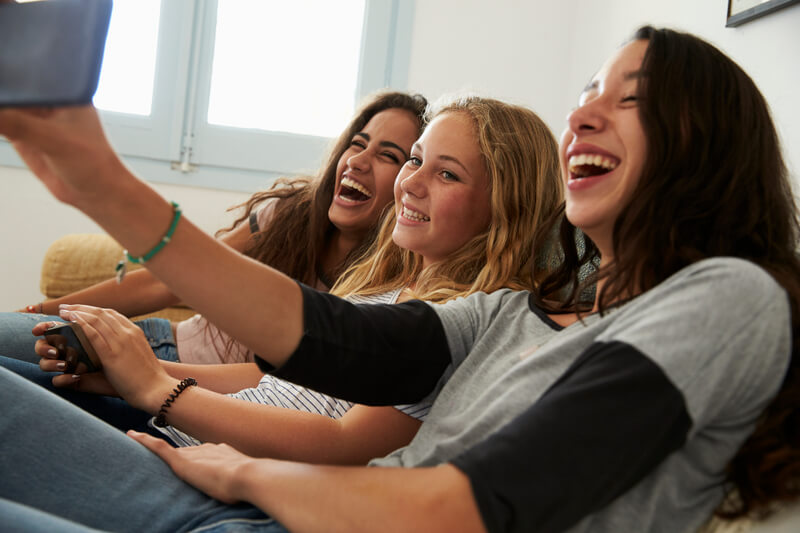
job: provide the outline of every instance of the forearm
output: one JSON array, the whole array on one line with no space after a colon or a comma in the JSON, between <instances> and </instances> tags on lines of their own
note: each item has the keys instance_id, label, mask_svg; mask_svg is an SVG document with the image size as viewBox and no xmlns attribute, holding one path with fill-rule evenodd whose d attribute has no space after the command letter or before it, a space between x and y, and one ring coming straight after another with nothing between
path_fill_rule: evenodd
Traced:
<instances>
[{"instance_id":1,"label":"forearm","mask_svg":"<svg viewBox=\"0 0 800 533\"><path fill-rule=\"evenodd\" d=\"M168 410L167 422L203 442L226 443L249 455L324 464L341 464L364 465L372 458L382 456L409 443L418 429L420 422L391 407L375 408L356 406L338 420L327 416L288 408L252 403L223 395L198 387L184 391L181 396ZM157 407L154 402L149 411L156 413Z\"/></svg>"},{"instance_id":2,"label":"forearm","mask_svg":"<svg viewBox=\"0 0 800 533\"><path fill-rule=\"evenodd\" d=\"M263 374L254 363L221 364L189 364L161 361L162 366L168 374L179 380L189 377L196 378L203 388L219 393L234 393L243 389L257 386Z\"/></svg>"},{"instance_id":3,"label":"forearm","mask_svg":"<svg viewBox=\"0 0 800 533\"><path fill-rule=\"evenodd\" d=\"M42 302L42 310L44 314L56 315L60 304L71 304L78 303L106 308L112 308L129 317L152 312L175 304L179 302L178 298L162 283L146 270L142 269L127 274L122 283L118 283L116 279L111 279L55 299Z\"/></svg>"},{"instance_id":4,"label":"forearm","mask_svg":"<svg viewBox=\"0 0 800 533\"><path fill-rule=\"evenodd\" d=\"M302 325L302 303L298 286L289 278L224 246L194 226L189 220L181 219L169 244L147 262L148 269L169 287L183 301L206 316L210 321L277 366L282 364L299 342ZM172 211L167 202L146 185L128 174L124 187L114 187L109 190L102 205L87 203L79 206L134 255L144 254L156 244L171 223ZM242 286L250 288L242 292Z\"/></svg>"},{"instance_id":5,"label":"forearm","mask_svg":"<svg viewBox=\"0 0 800 533\"><path fill-rule=\"evenodd\" d=\"M251 465L237 467L232 482L241 499L260 507L295 533L309 532L438 531L480 532L485 530L473 498L468 479L455 467L447 465L432 468L402 469L318 466L269 460L254 460Z\"/></svg>"}]
</instances>

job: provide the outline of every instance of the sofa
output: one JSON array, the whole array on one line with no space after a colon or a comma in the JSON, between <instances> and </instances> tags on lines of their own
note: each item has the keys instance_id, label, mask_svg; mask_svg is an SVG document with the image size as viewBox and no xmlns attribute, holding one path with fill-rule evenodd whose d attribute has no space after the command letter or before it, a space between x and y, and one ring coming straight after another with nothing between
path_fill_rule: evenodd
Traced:
<instances>
[{"instance_id":1,"label":"sofa","mask_svg":"<svg viewBox=\"0 0 800 533\"><path fill-rule=\"evenodd\" d=\"M114 277L117 264L123 255L123 248L112 238L104 234L69 234L57 239L51 244L45 254L43 261L40 282L41 293L48 299L57 298ZM184 305L177 305L135 318L159 317L180 322L196 313ZM127 263L128 272L142 267L136 264Z\"/></svg>"}]
</instances>

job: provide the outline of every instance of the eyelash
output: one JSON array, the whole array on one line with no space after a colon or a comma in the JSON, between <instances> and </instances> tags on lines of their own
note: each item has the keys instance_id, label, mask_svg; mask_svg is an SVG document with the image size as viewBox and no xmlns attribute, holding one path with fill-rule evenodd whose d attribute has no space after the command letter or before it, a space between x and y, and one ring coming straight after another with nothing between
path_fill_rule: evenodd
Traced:
<instances>
[{"instance_id":1,"label":"eyelash","mask_svg":"<svg viewBox=\"0 0 800 533\"><path fill-rule=\"evenodd\" d=\"M445 180L450 181L460 181L460 180L457 175L449 171L445 170L442 171L442 176L443 176Z\"/></svg>"},{"instance_id":2,"label":"eyelash","mask_svg":"<svg viewBox=\"0 0 800 533\"><path fill-rule=\"evenodd\" d=\"M393 162L396 163L400 163L400 158L397 157L394 153L390 152L382 152L384 153L380 154L389 159Z\"/></svg>"},{"instance_id":3,"label":"eyelash","mask_svg":"<svg viewBox=\"0 0 800 533\"><path fill-rule=\"evenodd\" d=\"M457 175L450 171L446 170L441 170L440 175L447 181L460 181L460 179ZM416 167L420 167L422 163L421 159L415 156L411 156L406 162L406 164Z\"/></svg>"},{"instance_id":4,"label":"eyelash","mask_svg":"<svg viewBox=\"0 0 800 533\"><path fill-rule=\"evenodd\" d=\"M396 164L400 163L401 158L392 152L382 152L380 155L389 159ZM355 146L360 148L362 150L367 150L367 145L364 141L360 140L351 140L351 146Z\"/></svg>"}]
</instances>

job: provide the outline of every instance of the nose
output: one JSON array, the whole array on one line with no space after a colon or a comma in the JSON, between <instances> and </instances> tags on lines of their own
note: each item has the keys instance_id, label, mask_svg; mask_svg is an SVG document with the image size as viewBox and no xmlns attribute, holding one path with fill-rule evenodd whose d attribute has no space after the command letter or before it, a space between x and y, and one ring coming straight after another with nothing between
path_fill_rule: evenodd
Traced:
<instances>
[{"instance_id":1,"label":"nose","mask_svg":"<svg viewBox=\"0 0 800 533\"><path fill-rule=\"evenodd\" d=\"M573 109L567 116L567 120L568 128L575 134L595 132L603 129L606 123L606 120L603 111L601 98L594 98Z\"/></svg>"},{"instance_id":2,"label":"nose","mask_svg":"<svg viewBox=\"0 0 800 533\"><path fill-rule=\"evenodd\" d=\"M398 176L399 185L402 192L416 198L421 198L427 195L427 182L426 177L423 171L423 167L421 167L406 176L401 172Z\"/></svg>"},{"instance_id":3,"label":"nose","mask_svg":"<svg viewBox=\"0 0 800 533\"><path fill-rule=\"evenodd\" d=\"M362 171L362 172L366 171L370 168L372 156L369 149L365 149L351 156L347 160L347 166L352 169Z\"/></svg>"}]
</instances>

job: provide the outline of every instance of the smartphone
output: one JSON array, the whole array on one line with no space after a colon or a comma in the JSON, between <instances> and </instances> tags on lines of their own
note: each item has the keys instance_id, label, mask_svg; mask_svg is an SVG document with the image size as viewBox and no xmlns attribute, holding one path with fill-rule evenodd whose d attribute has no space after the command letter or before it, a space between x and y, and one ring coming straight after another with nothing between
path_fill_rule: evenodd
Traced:
<instances>
[{"instance_id":1,"label":"smartphone","mask_svg":"<svg viewBox=\"0 0 800 533\"><path fill-rule=\"evenodd\" d=\"M73 372L80 369L87 373L101 370L102 364L95 350L78 324L69 323L55 326L48 328L43 334L48 343L55 347L58 353L57 357L67 363L66 372ZM82 363L86 369L79 368Z\"/></svg>"},{"instance_id":2,"label":"smartphone","mask_svg":"<svg viewBox=\"0 0 800 533\"><path fill-rule=\"evenodd\" d=\"M97 88L112 7L112 0L44 0L24 3L0 3L0 106L56 106L89 104Z\"/></svg>"}]
</instances>

